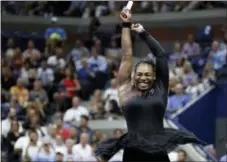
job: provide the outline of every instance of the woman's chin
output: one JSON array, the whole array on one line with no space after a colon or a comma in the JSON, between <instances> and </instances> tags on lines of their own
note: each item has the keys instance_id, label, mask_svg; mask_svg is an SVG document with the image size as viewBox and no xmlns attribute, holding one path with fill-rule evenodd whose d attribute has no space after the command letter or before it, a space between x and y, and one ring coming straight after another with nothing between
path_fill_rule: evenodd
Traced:
<instances>
[{"instance_id":1,"label":"woman's chin","mask_svg":"<svg viewBox=\"0 0 227 162\"><path fill-rule=\"evenodd\" d=\"M149 86L139 86L139 90L144 91L148 90L149 88Z\"/></svg>"}]
</instances>

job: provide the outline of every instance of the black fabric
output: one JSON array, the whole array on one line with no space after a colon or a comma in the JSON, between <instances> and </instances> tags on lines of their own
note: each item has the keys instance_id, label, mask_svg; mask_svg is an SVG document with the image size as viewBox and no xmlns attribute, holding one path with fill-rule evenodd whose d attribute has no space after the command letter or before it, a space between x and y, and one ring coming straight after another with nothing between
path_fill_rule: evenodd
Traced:
<instances>
[{"instance_id":1,"label":"black fabric","mask_svg":"<svg viewBox=\"0 0 227 162\"><path fill-rule=\"evenodd\" d=\"M122 27L125 28L131 28L131 24L133 23L130 22L124 22L123 24L122 22Z\"/></svg>"},{"instance_id":2,"label":"black fabric","mask_svg":"<svg viewBox=\"0 0 227 162\"><path fill-rule=\"evenodd\" d=\"M130 99L122 106L122 110L127 124L128 132L118 139L110 139L102 142L98 144L97 148L96 155L108 160L117 152L122 148L127 148L139 150L139 154L142 152L146 153L145 159L138 159L141 161L147 161L151 156L151 159L162 160L161 156L157 154L170 151L173 149L179 144L194 143L203 144L203 142L198 139L191 133L168 128L164 128L163 121L166 108L167 105L169 72L168 68L167 57L165 57L165 52L157 41L146 32L140 34L142 39L146 42L156 57L156 80L152 89L144 95L139 96L135 96ZM137 156L139 158L142 156Z\"/></svg>"},{"instance_id":3,"label":"black fabric","mask_svg":"<svg viewBox=\"0 0 227 162\"><path fill-rule=\"evenodd\" d=\"M167 153L165 152L159 152L151 154L141 151L137 149L130 148L126 148L124 149L123 160L125 162L131 162L136 161L134 162L142 161L146 161L153 162L151 161L158 162L156 161L161 162L168 162L170 161Z\"/></svg>"}]
</instances>

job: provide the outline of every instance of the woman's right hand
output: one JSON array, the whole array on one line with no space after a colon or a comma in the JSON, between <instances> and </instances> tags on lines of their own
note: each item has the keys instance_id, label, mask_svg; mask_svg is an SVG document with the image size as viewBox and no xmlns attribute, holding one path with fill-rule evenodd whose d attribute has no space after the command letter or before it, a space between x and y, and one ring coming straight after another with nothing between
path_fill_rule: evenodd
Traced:
<instances>
[{"instance_id":1,"label":"woman's right hand","mask_svg":"<svg viewBox=\"0 0 227 162\"><path fill-rule=\"evenodd\" d=\"M131 22L131 18L132 14L131 16L131 11L125 7L124 7L121 12L120 15L121 20L124 22Z\"/></svg>"}]
</instances>

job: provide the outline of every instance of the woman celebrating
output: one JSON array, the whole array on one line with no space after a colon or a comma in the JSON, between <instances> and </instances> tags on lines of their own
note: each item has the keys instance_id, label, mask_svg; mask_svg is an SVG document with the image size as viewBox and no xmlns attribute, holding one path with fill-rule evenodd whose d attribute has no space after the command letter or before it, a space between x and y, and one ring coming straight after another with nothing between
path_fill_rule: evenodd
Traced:
<instances>
[{"instance_id":1,"label":"woman celebrating","mask_svg":"<svg viewBox=\"0 0 227 162\"><path fill-rule=\"evenodd\" d=\"M123 54L118 76L119 95L123 113L127 122L128 133L117 139L111 139L101 142L97 147L96 155L98 160L103 161L108 161L119 149L124 148L123 161L170 161L166 152L180 144L193 143L203 143L193 135L193 134L179 131L174 129L164 128L163 121L165 110L167 105L169 72L168 67L167 59L165 55L165 52L158 42L144 30L143 26L139 24L135 24L131 25L131 12L124 8L120 15L121 20L123 21L122 38L122 46ZM138 33L141 39L145 41L156 58L156 66L152 60L144 60L137 63L134 69L132 69L132 46L130 34L130 28Z\"/></svg>"}]
</instances>

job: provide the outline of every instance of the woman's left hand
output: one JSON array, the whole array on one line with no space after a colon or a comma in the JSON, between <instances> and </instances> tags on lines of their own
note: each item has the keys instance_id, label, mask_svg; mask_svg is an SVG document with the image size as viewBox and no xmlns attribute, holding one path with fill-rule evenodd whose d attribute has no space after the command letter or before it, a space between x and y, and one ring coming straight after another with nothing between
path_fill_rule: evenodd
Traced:
<instances>
[{"instance_id":1,"label":"woman's left hand","mask_svg":"<svg viewBox=\"0 0 227 162\"><path fill-rule=\"evenodd\" d=\"M144 31L144 27L140 24L139 23L135 24L132 24L131 29L132 30L138 32L136 33L140 33Z\"/></svg>"}]
</instances>

